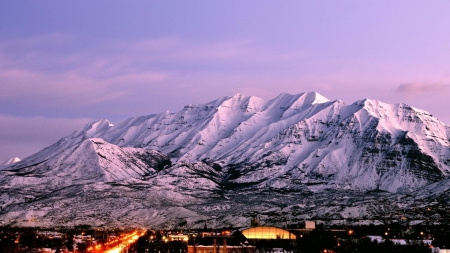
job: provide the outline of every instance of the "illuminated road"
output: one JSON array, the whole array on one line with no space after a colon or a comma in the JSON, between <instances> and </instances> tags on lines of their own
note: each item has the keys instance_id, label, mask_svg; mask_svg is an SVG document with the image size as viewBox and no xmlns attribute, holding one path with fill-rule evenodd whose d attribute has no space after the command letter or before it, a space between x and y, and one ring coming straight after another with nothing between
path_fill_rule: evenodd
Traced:
<instances>
[{"instance_id":1,"label":"illuminated road","mask_svg":"<svg viewBox=\"0 0 450 253\"><path fill-rule=\"evenodd\" d=\"M130 245L136 242L140 236L144 235L145 231L133 231L132 233L124 234L126 235L121 235L119 239L112 240L106 243L102 244L98 244L90 246L87 250L87 252L97 253L101 252L106 253L119 253Z\"/></svg>"}]
</instances>

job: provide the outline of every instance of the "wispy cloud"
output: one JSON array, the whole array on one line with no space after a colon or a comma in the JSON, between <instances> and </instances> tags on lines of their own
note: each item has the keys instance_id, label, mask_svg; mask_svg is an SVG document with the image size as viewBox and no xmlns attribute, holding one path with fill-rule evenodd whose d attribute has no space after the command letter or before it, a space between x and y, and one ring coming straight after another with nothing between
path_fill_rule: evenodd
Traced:
<instances>
[{"instance_id":1,"label":"wispy cloud","mask_svg":"<svg viewBox=\"0 0 450 253\"><path fill-rule=\"evenodd\" d=\"M396 91L400 94L409 97L415 96L423 94L441 92L446 92L450 89L450 85L448 84L432 83L414 82L412 83L405 83L401 84L398 86Z\"/></svg>"},{"instance_id":2,"label":"wispy cloud","mask_svg":"<svg viewBox=\"0 0 450 253\"><path fill-rule=\"evenodd\" d=\"M197 42L173 36L131 41L97 41L91 44L69 34L60 34L56 33L28 38L16 41L0 41L0 113L5 113L31 111L28 115L52 115L81 117L85 115L92 117L111 117L122 118L130 116L176 109L187 103L198 102L206 102L221 96L240 92L269 98L281 92L295 93L310 90L321 92L331 99L342 99L349 102L369 96L382 100L386 97L385 90L391 88L386 81L388 77L363 72L367 69L377 69L389 76L399 71L394 66L384 62L370 63L369 65L357 60L343 63L337 58L318 59L313 53L299 49L292 50L271 47L253 39L232 39L217 41ZM408 97L433 91L445 91L448 86L430 83L405 83L395 87L396 93ZM397 76L396 83L405 78Z\"/></svg>"},{"instance_id":3,"label":"wispy cloud","mask_svg":"<svg viewBox=\"0 0 450 253\"><path fill-rule=\"evenodd\" d=\"M215 89L218 96L236 92L232 88L244 83L264 79L264 76L253 76L252 72L259 68L268 69L280 68L282 62L292 63L305 56L303 51L285 52L272 51L258 45L254 40L231 40L197 43L177 37L165 37L129 42L106 41L94 43L81 49L76 45L84 43L82 39L68 34L53 33L19 40L0 41L0 104L3 100L14 101L14 108L21 101L31 101L35 105L33 109L43 112L62 106L69 113L93 106L89 111L105 111L115 103L121 106L120 110L125 110L127 105L126 99L134 98L132 102L143 101L155 101L156 93L168 97L182 97L189 93L194 93L200 96L199 92ZM228 80L228 85L215 86L222 80ZM228 87L219 91L218 87ZM146 104L155 106L155 102ZM0 113L6 113L5 108Z\"/></svg>"},{"instance_id":4,"label":"wispy cloud","mask_svg":"<svg viewBox=\"0 0 450 253\"><path fill-rule=\"evenodd\" d=\"M54 32L50 33L35 35L33 36L16 38L12 37L0 40L0 48L2 47L12 49L16 48L20 48L24 50L34 50L45 49L49 47L67 46L76 43L78 40L78 38L72 34L68 33Z\"/></svg>"},{"instance_id":5,"label":"wispy cloud","mask_svg":"<svg viewBox=\"0 0 450 253\"><path fill-rule=\"evenodd\" d=\"M141 55L137 58L145 59L149 61L171 61L188 63L202 61L224 61L235 60L238 65L243 62L248 63L260 63L277 62L281 60L298 59L303 57L308 53L305 51L300 51L278 52L259 46L257 41L248 39L240 40L236 40L220 41L204 43L196 43L175 37L166 37L163 38L144 40L130 44L116 45L120 50L129 53L135 57Z\"/></svg>"},{"instance_id":6,"label":"wispy cloud","mask_svg":"<svg viewBox=\"0 0 450 253\"><path fill-rule=\"evenodd\" d=\"M27 97L40 97L51 100L48 102L56 102L59 100L63 100L67 102L74 103L74 106L82 104L94 104L110 100L116 99L130 92L129 85L135 85L150 84L164 80L167 74L154 72L147 72L129 73L118 75L112 75L99 78L95 76L83 75L80 70L57 73L44 73L20 69L10 69L8 70L0 71L0 99Z\"/></svg>"}]
</instances>

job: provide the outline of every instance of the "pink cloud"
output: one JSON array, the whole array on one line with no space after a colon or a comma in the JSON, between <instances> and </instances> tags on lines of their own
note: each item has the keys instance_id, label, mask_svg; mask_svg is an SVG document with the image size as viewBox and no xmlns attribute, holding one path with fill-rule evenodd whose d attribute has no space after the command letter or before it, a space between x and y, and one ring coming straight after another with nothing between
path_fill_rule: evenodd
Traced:
<instances>
[{"instance_id":1,"label":"pink cloud","mask_svg":"<svg viewBox=\"0 0 450 253\"><path fill-rule=\"evenodd\" d=\"M407 96L414 96L426 93L437 92L443 92L447 91L450 87L450 85L446 84L430 83L424 83L417 82L413 83L408 83L400 84L397 88L397 93Z\"/></svg>"},{"instance_id":2,"label":"pink cloud","mask_svg":"<svg viewBox=\"0 0 450 253\"><path fill-rule=\"evenodd\" d=\"M30 96L41 96L57 100L62 100L78 104L93 104L116 99L125 95L129 92L130 87L142 85L150 85L161 81L168 77L168 73L150 72L140 72L111 75L100 78L92 75L85 75L82 70L76 70L58 73L46 73L38 72L22 69L9 69L0 71L0 99L25 97Z\"/></svg>"},{"instance_id":3,"label":"pink cloud","mask_svg":"<svg viewBox=\"0 0 450 253\"><path fill-rule=\"evenodd\" d=\"M414 83L391 87L390 83L400 83L406 76L411 77L411 72L398 77L398 64L394 62L365 62L358 58L342 63L340 58L318 57L312 52L305 51L299 48L294 51L266 47L258 41L250 39L217 41L200 43L176 37L162 37L126 43L122 42L107 42L81 50L69 50L62 54L50 49L46 50L31 50L25 53L18 52L12 53L0 44L0 99L14 99L18 101L27 101L27 97L33 96L33 101L43 107L63 104L68 111L79 111L78 106L105 104L113 104L120 99L121 107L125 112L139 98L156 112L165 107L178 108L178 103L206 102L215 98L240 92L249 95L257 95L268 99L281 92L298 93L306 91L316 91L331 99L340 99L349 102L368 97L389 102L398 102L398 94L415 94L437 90L444 90L446 86ZM63 34L50 34L27 39L25 43L44 43L54 40L60 43L76 44L81 39ZM178 97L172 101L154 102L156 97ZM420 73L415 79L428 80L432 73ZM106 112L111 106L106 106L102 112Z\"/></svg>"}]
</instances>

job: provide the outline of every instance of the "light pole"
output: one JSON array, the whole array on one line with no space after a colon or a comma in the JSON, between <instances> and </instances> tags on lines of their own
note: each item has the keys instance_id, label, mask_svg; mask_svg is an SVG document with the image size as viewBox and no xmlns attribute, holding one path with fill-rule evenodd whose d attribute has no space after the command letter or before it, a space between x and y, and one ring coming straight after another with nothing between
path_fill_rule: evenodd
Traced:
<instances>
[{"instance_id":1,"label":"light pole","mask_svg":"<svg viewBox=\"0 0 450 253\"><path fill-rule=\"evenodd\" d=\"M196 245L195 241L196 237L196 234L193 234L193 239L194 243L193 247L194 245L194 253L196 253Z\"/></svg>"}]
</instances>

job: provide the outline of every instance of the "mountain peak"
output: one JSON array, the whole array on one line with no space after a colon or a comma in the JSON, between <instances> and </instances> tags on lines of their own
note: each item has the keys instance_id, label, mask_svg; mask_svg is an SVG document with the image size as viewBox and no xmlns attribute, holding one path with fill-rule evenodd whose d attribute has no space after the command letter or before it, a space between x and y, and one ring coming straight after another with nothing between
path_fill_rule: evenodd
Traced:
<instances>
[{"instance_id":1,"label":"mountain peak","mask_svg":"<svg viewBox=\"0 0 450 253\"><path fill-rule=\"evenodd\" d=\"M270 100L270 104L267 106L273 106L287 109L288 108L292 109L297 110L301 108L306 108L316 104L319 104L329 102L329 100L318 93L314 92L304 92L306 93L295 94L283 93L279 94L275 99Z\"/></svg>"},{"instance_id":2,"label":"mountain peak","mask_svg":"<svg viewBox=\"0 0 450 253\"><path fill-rule=\"evenodd\" d=\"M232 96L232 99L241 100L246 96L240 93L236 93L236 94Z\"/></svg>"},{"instance_id":3,"label":"mountain peak","mask_svg":"<svg viewBox=\"0 0 450 253\"><path fill-rule=\"evenodd\" d=\"M313 104L317 104L329 102L329 99L328 99L322 95L316 92L307 92L303 94L306 96L306 97L309 103Z\"/></svg>"},{"instance_id":4,"label":"mountain peak","mask_svg":"<svg viewBox=\"0 0 450 253\"><path fill-rule=\"evenodd\" d=\"M95 121L87 124L84 129L85 129L86 135L87 138L91 138L95 136L97 134L106 131L112 127L114 126L109 120L105 119L100 119L102 120Z\"/></svg>"},{"instance_id":5,"label":"mountain peak","mask_svg":"<svg viewBox=\"0 0 450 253\"><path fill-rule=\"evenodd\" d=\"M17 157L12 157L12 158L2 161L0 161L0 166L8 166L10 165L21 161L21 159Z\"/></svg>"}]
</instances>

